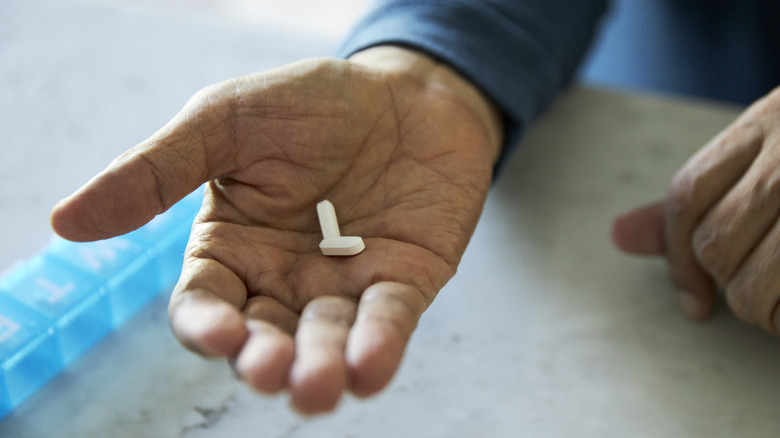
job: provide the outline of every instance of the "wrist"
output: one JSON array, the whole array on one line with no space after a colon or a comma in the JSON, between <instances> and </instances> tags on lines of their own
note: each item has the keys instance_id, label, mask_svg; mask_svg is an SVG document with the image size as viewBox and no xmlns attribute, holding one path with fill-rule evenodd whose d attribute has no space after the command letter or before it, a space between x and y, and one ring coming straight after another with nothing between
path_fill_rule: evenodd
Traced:
<instances>
[{"instance_id":1,"label":"wrist","mask_svg":"<svg viewBox=\"0 0 780 438\"><path fill-rule=\"evenodd\" d=\"M503 139L503 120L500 112L495 104L480 90L453 69L446 65L421 52L412 49L388 45L373 47L356 53L349 57L349 61L354 64L378 70L381 74L395 77L411 79L422 84L427 87L434 87L464 104L479 121L484 128L486 143L494 164L500 156Z\"/></svg>"}]
</instances>

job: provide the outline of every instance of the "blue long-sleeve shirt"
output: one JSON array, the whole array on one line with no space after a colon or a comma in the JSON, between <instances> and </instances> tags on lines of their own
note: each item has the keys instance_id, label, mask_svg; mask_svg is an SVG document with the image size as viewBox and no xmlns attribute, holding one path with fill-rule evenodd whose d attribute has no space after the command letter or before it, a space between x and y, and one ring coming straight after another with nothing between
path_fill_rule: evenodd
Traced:
<instances>
[{"instance_id":1,"label":"blue long-sleeve shirt","mask_svg":"<svg viewBox=\"0 0 780 438\"><path fill-rule=\"evenodd\" d=\"M780 3L774 0L544 0L378 0L369 14L359 23L343 45L340 55L344 56L375 45L388 44L404 45L428 53L453 67L491 98L504 115L506 131L503 157L507 156L525 128L548 104L573 75L592 42L609 3L613 4L612 19L585 70L588 79L626 86L703 96L746 104L768 92L780 79Z\"/></svg>"}]
</instances>

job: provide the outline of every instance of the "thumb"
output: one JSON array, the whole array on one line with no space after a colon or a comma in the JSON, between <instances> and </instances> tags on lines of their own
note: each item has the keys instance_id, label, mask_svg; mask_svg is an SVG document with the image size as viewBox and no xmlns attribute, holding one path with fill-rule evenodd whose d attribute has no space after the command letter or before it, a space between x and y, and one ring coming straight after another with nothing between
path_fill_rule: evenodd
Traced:
<instances>
[{"instance_id":1,"label":"thumb","mask_svg":"<svg viewBox=\"0 0 780 438\"><path fill-rule=\"evenodd\" d=\"M629 254L646 255L664 255L666 251L664 228L665 216L665 202L661 201L653 204L641 207L626 213L616 219L613 223L611 234L611 238L616 247Z\"/></svg>"},{"instance_id":2,"label":"thumb","mask_svg":"<svg viewBox=\"0 0 780 438\"><path fill-rule=\"evenodd\" d=\"M179 200L196 189L204 182L228 172L229 152L233 137L225 126L231 126L226 121L230 114L224 100L205 89L194 97L175 118L149 139L126 152L71 196L59 202L52 210L50 221L55 232L64 238L75 241L89 241L103 239L126 233L138 228L169 208ZM209 105L203 105L203 99L209 99Z\"/></svg>"},{"instance_id":3,"label":"thumb","mask_svg":"<svg viewBox=\"0 0 780 438\"><path fill-rule=\"evenodd\" d=\"M659 202L630 211L617 218L613 224L611 235L614 244L621 250L630 254L645 255L667 255L667 247L665 241L665 202ZM703 290L696 293L681 290L678 294L678 299L684 313L690 318L696 320L703 320L710 314L715 297L713 290Z\"/></svg>"}]
</instances>

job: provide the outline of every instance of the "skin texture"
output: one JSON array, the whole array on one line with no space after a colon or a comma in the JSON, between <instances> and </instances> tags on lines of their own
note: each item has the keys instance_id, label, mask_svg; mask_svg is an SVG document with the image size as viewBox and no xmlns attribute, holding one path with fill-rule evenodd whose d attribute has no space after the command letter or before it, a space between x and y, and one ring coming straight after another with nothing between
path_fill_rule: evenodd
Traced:
<instances>
[{"instance_id":1,"label":"skin texture","mask_svg":"<svg viewBox=\"0 0 780 438\"><path fill-rule=\"evenodd\" d=\"M194 224L181 277L171 297L169 313L172 330L183 345L206 357L225 357L248 385L267 394L289 389L294 408L307 415L333 410L345 390L362 397L376 393L390 382L420 316L454 273L479 217L490 184L493 164L500 150L500 119L488 100L454 72L415 52L382 46L359 53L349 60L315 59L217 84L198 92L172 121L144 142L117 158L108 168L54 208L51 219L55 232L74 241L96 240L122 234L143 225L206 181L204 204ZM342 234L362 236L367 249L355 257L324 257L318 248L321 236L314 205L326 198L337 208Z\"/></svg>"},{"instance_id":2,"label":"skin texture","mask_svg":"<svg viewBox=\"0 0 780 438\"><path fill-rule=\"evenodd\" d=\"M198 92L175 118L153 136L113 161L107 169L53 209L51 221L55 232L74 241L96 240L129 232L147 222L206 181L204 204L193 226L182 274L169 303L171 328L183 345L206 357L225 357L244 382L265 394L289 390L294 409L309 415L333 410L346 390L364 398L382 390L392 379L419 318L454 273L480 215L500 147L501 121L490 102L456 73L413 51L381 46L360 53L349 60L315 59L217 84ZM666 200L625 214L613 224L613 241L629 253L666 256L686 314L700 320L711 313L717 287L724 290L737 316L778 335L780 324L780 253L778 249L780 197L779 92L775 92L753 106L695 156L677 173ZM343 235L362 236L366 250L355 257L322 257L318 247L321 237L314 205L325 198L335 203Z\"/></svg>"},{"instance_id":3,"label":"skin texture","mask_svg":"<svg viewBox=\"0 0 780 438\"><path fill-rule=\"evenodd\" d=\"M777 89L750 107L736 120L689 160L674 177L666 200L630 212L615 221L612 236L616 245L628 253L663 256L668 260L672 279L679 291L679 299L684 312L694 320L704 319L711 314L718 290L722 290L729 306L739 318L776 335L780 334L780 146L780 89Z\"/></svg>"}]
</instances>

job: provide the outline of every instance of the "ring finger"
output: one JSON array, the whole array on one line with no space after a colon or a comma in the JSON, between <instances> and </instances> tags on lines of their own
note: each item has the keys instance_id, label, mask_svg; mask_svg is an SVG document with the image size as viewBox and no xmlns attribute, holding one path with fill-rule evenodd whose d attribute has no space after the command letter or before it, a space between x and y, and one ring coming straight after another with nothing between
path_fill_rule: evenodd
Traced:
<instances>
[{"instance_id":1,"label":"ring finger","mask_svg":"<svg viewBox=\"0 0 780 438\"><path fill-rule=\"evenodd\" d=\"M294 407L303 413L310 414L331 410L335 407L348 384L348 373L344 356L350 328L354 322L357 308L356 302L347 298L332 296L321 296L311 301L304 309L300 317L295 337L296 355L290 376L290 388Z\"/></svg>"}]
</instances>

